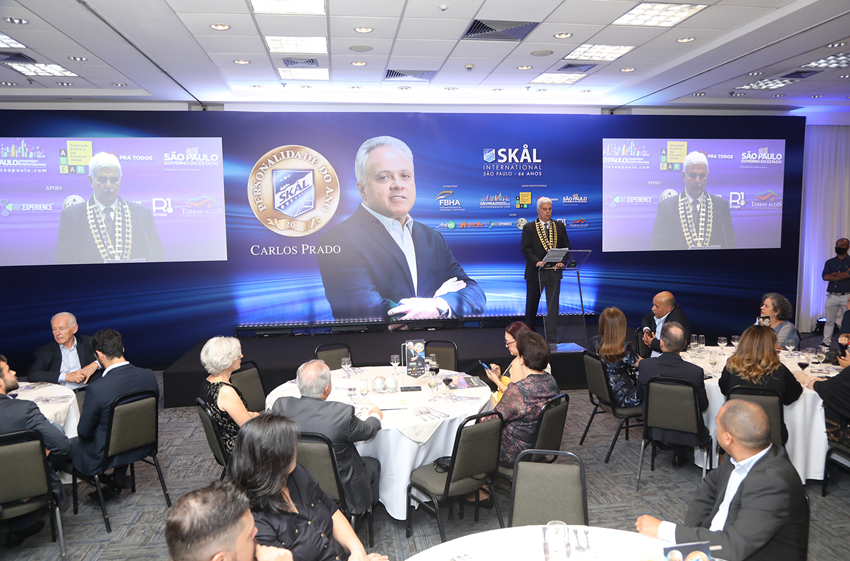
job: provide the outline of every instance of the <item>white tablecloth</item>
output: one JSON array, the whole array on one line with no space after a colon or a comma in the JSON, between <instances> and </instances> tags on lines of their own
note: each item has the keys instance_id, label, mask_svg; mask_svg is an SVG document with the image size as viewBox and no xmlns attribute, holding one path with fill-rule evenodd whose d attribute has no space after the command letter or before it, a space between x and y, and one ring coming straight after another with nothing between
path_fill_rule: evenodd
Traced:
<instances>
[{"instance_id":1,"label":"white tablecloth","mask_svg":"<svg viewBox=\"0 0 850 561\"><path fill-rule=\"evenodd\" d=\"M412 470L439 457L451 455L455 434L463 419L489 406L491 394L488 387L448 390L444 387L440 388L438 395L453 394L478 398L474 401L454 403L442 397L433 402L428 401L432 395L424 377L416 379L401 375L403 368L399 367L397 379L400 385L416 385L423 387L423 391L386 394L375 394L372 390L366 398L369 407L373 405L397 406L401 409L385 410L381 429L374 439L355 444L361 456L372 456L381 462L380 500L394 519L403 520L406 516L406 492ZM333 390L328 399L351 403L344 388L365 384L369 387L376 376L392 377L392 367L369 367L361 369L364 373L352 375L351 379L345 379L341 370L332 371ZM301 396L294 382L288 382L273 390L266 398L266 406L269 410L278 398L286 396ZM425 421L412 412L423 407L430 407L449 415L441 421ZM404 433L421 434L422 424L429 431L433 430L432 434L421 444L407 437ZM360 406L358 415L365 412L362 399L359 395L355 398L355 406ZM442 370L440 375L459 374L451 371Z\"/></svg>"},{"instance_id":2,"label":"white tablecloth","mask_svg":"<svg viewBox=\"0 0 850 561\"><path fill-rule=\"evenodd\" d=\"M411 557L406 561L446 561L452 559L459 561L488 561L505 560L544 561L543 536L543 526L521 526L472 534L434 546ZM596 527L576 526L569 526L571 549L570 559L594 559L616 561L662 561L666 542L641 535L637 533ZM579 551L577 546L585 547L588 543L591 548L585 551Z\"/></svg>"},{"instance_id":3,"label":"white tablecloth","mask_svg":"<svg viewBox=\"0 0 850 561\"><path fill-rule=\"evenodd\" d=\"M75 393L70 389L61 385L42 382L37 383L19 382L19 389L13 392L18 394L17 399L29 400L35 402L44 416L51 422L58 426L63 427L65 433L68 438L77 437L77 427L80 417L80 412Z\"/></svg>"},{"instance_id":4,"label":"white tablecloth","mask_svg":"<svg viewBox=\"0 0 850 561\"><path fill-rule=\"evenodd\" d=\"M823 480L825 457L828 447L825 426L824 412L821 399L816 392L805 388L799 399L790 405L784 407L784 419L789 435L786 445L786 450L803 483L808 479ZM704 381L709 402L709 408L704 417L706 425L714 438L716 434L716 416L725 399L720 390L718 383L725 361L722 357L713 373L708 361L709 346L703 353L703 358L696 358L693 353L683 354L683 358L703 368L705 372L713 375L713 379ZM800 370L795 357L788 356L787 351L782 351L780 358L784 365L794 372ZM724 356L726 360L735 350L731 347L726 347ZM702 454L698 452L694 455L698 465L702 465Z\"/></svg>"}]
</instances>

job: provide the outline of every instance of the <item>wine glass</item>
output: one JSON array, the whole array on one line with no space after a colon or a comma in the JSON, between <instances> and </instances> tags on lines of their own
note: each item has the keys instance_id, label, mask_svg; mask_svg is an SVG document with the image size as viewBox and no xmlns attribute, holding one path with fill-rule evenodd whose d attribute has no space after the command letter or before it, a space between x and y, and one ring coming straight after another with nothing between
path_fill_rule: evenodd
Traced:
<instances>
[{"instance_id":1,"label":"wine glass","mask_svg":"<svg viewBox=\"0 0 850 561\"><path fill-rule=\"evenodd\" d=\"M816 353L817 359L820 364L824 363L826 359L827 350L828 350L826 346L819 346L817 349Z\"/></svg>"},{"instance_id":2,"label":"wine glass","mask_svg":"<svg viewBox=\"0 0 850 561\"><path fill-rule=\"evenodd\" d=\"M740 336L738 335L733 335L731 338L731 344L736 350L740 341Z\"/></svg>"},{"instance_id":3,"label":"wine glass","mask_svg":"<svg viewBox=\"0 0 850 561\"><path fill-rule=\"evenodd\" d=\"M716 370L715 368L718 362L718 351L714 350L711 350L709 354L709 364L710 364L712 368L711 370L713 374Z\"/></svg>"},{"instance_id":4,"label":"wine glass","mask_svg":"<svg viewBox=\"0 0 850 561\"><path fill-rule=\"evenodd\" d=\"M433 374L429 374L427 380L428 387L430 388L432 396L435 393L437 384L437 380L435 375Z\"/></svg>"},{"instance_id":5,"label":"wine glass","mask_svg":"<svg viewBox=\"0 0 850 561\"><path fill-rule=\"evenodd\" d=\"M808 347L803 349L802 353L806 356L810 364L815 363L816 359L816 356L815 349L811 347Z\"/></svg>"},{"instance_id":6,"label":"wine glass","mask_svg":"<svg viewBox=\"0 0 850 561\"><path fill-rule=\"evenodd\" d=\"M795 343L793 341L789 341L784 344L784 346L788 352L788 357L793 356L793 351L795 347Z\"/></svg>"},{"instance_id":7,"label":"wine glass","mask_svg":"<svg viewBox=\"0 0 850 561\"><path fill-rule=\"evenodd\" d=\"M809 360L808 356L804 353L799 353L797 356L797 364L799 368L803 371L809 366Z\"/></svg>"},{"instance_id":8,"label":"wine glass","mask_svg":"<svg viewBox=\"0 0 850 561\"><path fill-rule=\"evenodd\" d=\"M394 354L390 356L390 363L393 367L393 371L392 374L397 376L397 372L396 368L400 363L400 355L396 354Z\"/></svg>"},{"instance_id":9,"label":"wine glass","mask_svg":"<svg viewBox=\"0 0 850 561\"><path fill-rule=\"evenodd\" d=\"M725 348L727 345L727 341L726 337L718 337L717 342L718 347L720 347L721 351L721 352L725 354Z\"/></svg>"},{"instance_id":10,"label":"wine glass","mask_svg":"<svg viewBox=\"0 0 850 561\"><path fill-rule=\"evenodd\" d=\"M341 369L343 369L345 373L344 379L345 378L347 379L351 377L350 369L352 365L350 356L346 356L341 358Z\"/></svg>"}]
</instances>

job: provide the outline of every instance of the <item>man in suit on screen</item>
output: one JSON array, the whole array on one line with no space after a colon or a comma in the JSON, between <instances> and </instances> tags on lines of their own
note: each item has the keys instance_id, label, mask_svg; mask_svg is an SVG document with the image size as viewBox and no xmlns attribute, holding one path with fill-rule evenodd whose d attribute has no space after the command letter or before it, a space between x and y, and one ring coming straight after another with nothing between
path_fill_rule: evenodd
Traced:
<instances>
[{"instance_id":1,"label":"man in suit on screen","mask_svg":"<svg viewBox=\"0 0 850 561\"><path fill-rule=\"evenodd\" d=\"M319 244L341 247L340 253L320 254L318 259L326 296L335 318L386 318L390 315L399 320L461 317L483 313L486 302L484 292L475 281L468 277L453 255L441 234L423 223L414 221L409 213L417 199L412 152L403 141L389 136L370 138L358 150L354 164L358 189L363 201L354 214L323 236Z\"/></svg>"},{"instance_id":2,"label":"man in suit on screen","mask_svg":"<svg viewBox=\"0 0 850 561\"><path fill-rule=\"evenodd\" d=\"M56 248L57 263L102 263L108 261L124 261L131 260L162 261L164 257L163 247L158 234L151 210L140 204L126 200L119 196L122 178L121 165L115 154L101 152L90 158L88 180L94 192L85 203L74 204L62 210Z\"/></svg>"}]
</instances>

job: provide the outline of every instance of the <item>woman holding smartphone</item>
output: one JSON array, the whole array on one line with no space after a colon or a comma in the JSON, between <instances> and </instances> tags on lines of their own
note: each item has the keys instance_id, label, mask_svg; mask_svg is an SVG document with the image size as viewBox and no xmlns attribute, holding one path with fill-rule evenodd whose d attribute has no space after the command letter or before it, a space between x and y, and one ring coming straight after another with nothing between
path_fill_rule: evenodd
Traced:
<instances>
[{"instance_id":1,"label":"woman holding smartphone","mask_svg":"<svg viewBox=\"0 0 850 561\"><path fill-rule=\"evenodd\" d=\"M511 372L519 372L519 361L517 347L517 340L522 333L532 332L527 325L520 320L511 324L506 328L504 338L506 347L512 355L513 359L506 369L504 373L502 373L499 365L494 363L490 364L489 369L485 364L485 371L488 377L496 386L497 391L493 395L493 405L498 404L511 381Z\"/></svg>"}]
</instances>

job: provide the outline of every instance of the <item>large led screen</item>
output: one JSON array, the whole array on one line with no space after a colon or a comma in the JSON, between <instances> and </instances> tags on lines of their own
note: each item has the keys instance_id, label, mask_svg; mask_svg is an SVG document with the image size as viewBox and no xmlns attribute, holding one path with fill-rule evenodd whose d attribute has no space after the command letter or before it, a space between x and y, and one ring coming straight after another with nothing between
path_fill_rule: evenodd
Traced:
<instances>
[{"instance_id":1,"label":"large led screen","mask_svg":"<svg viewBox=\"0 0 850 561\"><path fill-rule=\"evenodd\" d=\"M0 264L5 266L95 263L171 261L210 261L227 259L221 138L0 138Z\"/></svg>"},{"instance_id":2,"label":"large led screen","mask_svg":"<svg viewBox=\"0 0 850 561\"><path fill-rule=\"evenodd\" d=\"M603 251L780 248L781 241L785 140L623 138L607 138L602 140Z\"/></svg>"}]
</instances>

